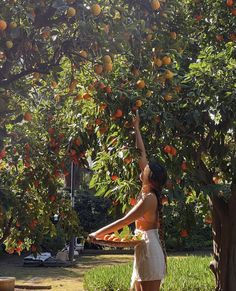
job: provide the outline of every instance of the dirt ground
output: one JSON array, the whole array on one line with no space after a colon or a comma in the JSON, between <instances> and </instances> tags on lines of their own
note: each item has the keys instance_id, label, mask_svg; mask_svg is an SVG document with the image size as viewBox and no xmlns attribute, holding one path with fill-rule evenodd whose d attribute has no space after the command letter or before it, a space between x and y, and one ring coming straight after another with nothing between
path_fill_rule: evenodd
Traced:
<instances>
[{"instance_id":1,"label":"dirt ground","mask_svg":"<svg viewBox=\"0 0 236 291\"><path fill-rule=\"evenodd\" d=\"M112 265L126 263L132 261L133 256L128 254L119 254L115 255L109 254L97 254L99 255L91 254L81 255L76 261L75 266L66 268L58 267L28 267L23 266L23 260L24 256L19 257L18 255L7 255L3 254L5 255L0 256L0 276L7 276L16 277L16 284L51 285L53 291L83 291L83 277L86 271L96 266L101 265Z\"/></svg>"}]
</instances>

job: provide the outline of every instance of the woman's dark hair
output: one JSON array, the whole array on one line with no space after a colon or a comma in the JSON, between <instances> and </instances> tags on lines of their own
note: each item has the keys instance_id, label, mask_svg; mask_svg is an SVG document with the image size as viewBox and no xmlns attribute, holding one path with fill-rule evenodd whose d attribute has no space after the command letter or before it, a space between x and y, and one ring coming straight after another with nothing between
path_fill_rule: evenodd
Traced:
<instances>
[{"instance_id":1,"label":"woman's dark hair","mask_svg":"<svg viewBox=\"0 0 236 291\"><path fill-rule=\"evenodd\" d=\"M165 263L167 257L165 245L164 234L164 227L163 212L162 197L163 197L162 193L162 189L166 183L167 179L167 172L165 168L159 163L156 161L150 161L149 163L150 173L149 178L152 188L152 189L156 196L158 201L157 214L159 218L160 227L159 230L160 241L161 243L165 258Z\"/></svg>"}]
</instances>

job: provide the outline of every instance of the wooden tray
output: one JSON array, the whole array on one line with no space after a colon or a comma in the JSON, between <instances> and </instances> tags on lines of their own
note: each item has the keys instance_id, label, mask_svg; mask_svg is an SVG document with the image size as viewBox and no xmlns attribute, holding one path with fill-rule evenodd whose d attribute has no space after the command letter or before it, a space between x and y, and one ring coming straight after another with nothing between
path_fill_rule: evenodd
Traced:
<instances>
[{"instance_id":1,"label":"wooden tray","mask_svg":"<svg viewBox=\"0 0 236 291\"><path fill-rule=\"evenodd\" d=\"M136 240L124 242L111 241L105 240L96 239L96 240L92 242L95 244L96 244L104 246L117 247L131 248L136 246L145 241L143 240Z\"/></svg>"}]
</instances>

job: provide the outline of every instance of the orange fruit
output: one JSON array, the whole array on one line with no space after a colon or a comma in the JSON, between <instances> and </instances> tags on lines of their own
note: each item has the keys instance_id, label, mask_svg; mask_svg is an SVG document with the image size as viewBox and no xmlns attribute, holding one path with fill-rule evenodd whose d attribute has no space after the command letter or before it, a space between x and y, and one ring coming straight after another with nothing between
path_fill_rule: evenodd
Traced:
<instances>
[{"instance_id":1,"label":"orange fruit","mask_svg":"<svg viewBox=\"0 0 236 291\"><path fill-rule=\"evenodd\" d=\"M118 237L115 237L111 240L115 242L120 242L122 240Z\"/></svg>"},{"instance_id":2,"label":"orange fruit","mask_svg":"<svg viewBox=\"0 0 236 291\"><path fill-rule=\"evenodd\" d=\"M164 100L167 101L167 102L172 100L173 98L171 94L167 94L164 96Z\"/></svg>"},{"instance_id":3,"label":"orange fruit","mask_svg":"<svg viewBox=\"0 0 236 291\"><path fill-rule=\"evenodd\" d=\"M234 0L227 0L226 3L227 6L230 7L234 5Z\"/></svg>"},{"instance_id":4,"label":"orange fruit","mask_svg":"<svg viewBox=\"0 0 236 291\"><path fill-rule=\"evenodd\" d=\"M231 10L231 14L234 16L236 16L236 8L235 8Z\"/></svg>"},{"instance_id":5,"label":"orange fruit","mask_svg":"<svg viewBox=\"0 0 236 291\"><path fill-rule=\"evenodd\" d=\"M142 101L140 100L136 100L135 105L137 107L141 107L142 105Z\"/></svg>"},{"instance_id":6,"label":"orange fruit","mask_svg":"<svg viewBox=\"0 0 236 291\"><path fill-rule=\"evenodd\" d=\"M111 63L104 63L103 68L105 73L106 72L111 72L113 68L113 64Z\"/></svg>"},{"instance_id":7,"label":"orange fruit","mask_svg":"<svg viewBox=\"0 0 236 291\"><path fill-rule=\"evenodd\" d=\"M32 119L32 114L29 112L25 112L23 117L25 121L31 121Z\"/></svg>"},{"instance_id":8,"label":"orange fruit","mask_svg":"<svg viewBox=\"0 0 236 291\"><path fill-rule=\"evenodd\" d=\"M157 67L161 67L162 65L163 64L161 59L160 58L156 58L156 56L153 61L154 63Z\"/></svg>"},{"instance_id":9,"label":"orange fruit","mask_svg":"<svg viewBox=\"0 0 236 291\"><path fill-rule=\"evenodd\" d=\"M168 204L168 197L164 196L162 198L162 202L163 206L164 204Z\"/></svg>"},{"instance_id":10,"label":"orange fruit","mask_svg":"<svg viewBox=\"0 0 236 291\"><path fill-rule=\"evenodd\" d=\"M185 230L181 230L180 235L183 239L184 238L188 237L188 231L184 229Z\"/></svg>"},{"instance_id":11,"label":"orange fruit","mask_svg":"<svg viewBox=\"0 0 236 291\"><path fill-rule=\"evenodd\" d=\"M122 117L123 113L121 109L117 109L115 113L114 112L114 117L118 118Z\"/></svg>"},{"instance_id":12,"label":"orange fruit","mask_svg":"<svg viewBox=\"0 0 236 291\"><path fill-rule=\"evenodd\" d=\"M17 27L17 23L13 21L11 23L10 21L9 28L11 29L15 29Z\"/></svg>"},{"instance_id":13,"label":"orange fruit","mask_svg":"<svg viewBox=\"0 0 236 291\"><path fill-rule=\"evenodd\" d=\"M106 92L106 93L110 94L112 91L111 87L109 86L108 86L104 88Z\"/></svg>"},{"instance_id":14,"label":"orange fruit","mask_svg":"<svg viewBox=\"0 0 236 291\"><path fill-rule=\"evenodd\" d=\"M0 20L0 31L4 31L7 27L7 25L6 21L2 20Z\"/></svg>"},{"instance_id":15,"label":"orange fruit","mask_svg":"<svg viewBox=\"0 0 236 291\"><path fill-rule=\"evenodd\" d=\"M8 49L11 49L13 46L13 42L10 40L8 40L8 42L7 40L5 44Z\"/></svg>"},{"instance_id":16,"label":"orange fruit","mask_svg":"<svg viewBox=\"0 0 236 291\"><path fill-rule=\"evenodd\" d=\"M86 100L90 99L91 97L91 95L89 93L85 92L84 94L83 92L82 98Z\"/></svg>"},{"instance_id":17,"label":"orange fruit","mask_svg":"<svg viewBox=\"0 0 236 291\"><path fill-rule=\"evenodd\" d=\"M174 73L172 71L168 70L166 70L165 74L165 78L169 80L173 78L174 77Z\"/></svg>"},{"instance_id":18,"label":"orange fruit","mask_svg":"<svg viewBox=\"0 0 236 291\"><path fill-rule=\"evenodd\" d=\"M144 80L138 80L136 84L137 88L140 89L144 89L145 88L145 84L146 85Z\"/></svg>"},{"instance_id":19,"label":"orange fruit","mask_svg":"<svg viewBox=\"0 0 236 291\"><path fill-rule=\"evenodd\" d=\"M129 204L132 206L136 205L137 202L135 198L130 198Z\"/></svg>"},{"instance_id":20,"label":"orange fruit","mask_svg":"<svg viewBox=\"0 0 236 291\"><path fill-rule=\"evenodd\" d=\"M160 7L160 2L157 0L152 0L151 2L151 6L153 10L158 10Z\"/></svg>"},{"instance_id":21,"label":"orange fruit","mask_svg":"<svg viewBox=\"0 0 236 291\"><path fill-rule=\"evenodd\" d=\"M112 63L112 59L111 59L110 55L106 55L103 57L103 61L104 65L106 63Z\"/></svg>"},{"instance_id":22,"label":"orange fruit","mask_svg":"<svg viewBox=\"0 0 236 291\"><path fill-rule=\"evenodd\" d=\"M111 178L112 181L116 181L119 177L116 175L112 175Z\"/></svg>"},{"instance_id":23,"label":"orange fruit","mask_svg":"<svg viewBox=\"0 0 236 291\"><path fill-rule=\"evenodd\" d=\"M164 56L162 59L162 64L164 65L168 65L172 63L172 61L170 57L168 56Z\"/></svg>"},{"instance_id":24,"label":"orange fruit","mask_svg":"<svg viewBox=\"0 0 236 291\"><path fill-rule=\"evenodd\" d=\"M94 16L98 16L101 12L101 8L99 4L93 4L91 7L91 12Z\"/></svg>"},{"instance_id":25,"label":"orange fruit","mask_svg":"<svg viewBox=\"0 0 236 291\"><path fill-rule=\"evenodd\" d=\"M124 163L126 164L130 164L132 161L132 157L127 157L125 158L124 159Z\"/></svg>"},{"instance_id":26,"label":"orange fruit","mask_svg":"<svg viewBox=\"0 0 236 291\"><path fill-rule=\"evenodd\" d=\"M108 240L109 239L111 235L108 234L104 236L103 239L104 240Z\"/></svg>"},{"instance_id":27,"label":"orange fruit","mask_svg":"<svg viewBox=\"0 0 236 291\"><path fill-rule=\"evenodd\" d=\"M101 74L103 70L103 66L100 64L96 64L94 67L94 72L99 75Z\"/></svg>"},{"instance_id":28,"label":"orange fruit","mask_svg":"<svg viewBox=\"0 0 236 291\"><path fill-rule=\"evenodd\" d=\"M170 37L175 40L177 37L177 36L176 32L170 32Z\"/></svg>"},{"instance_id":29,"label":"orange fruit","mask_svg":"<svg viewBox=\"0 0 236 291\"><path fill-rule=\"evenodd\" d=\"M170 153L172 156L176 156L177 152L177 150L172 146L171 145L171 149Z\"/></svg>"},{"instance_id":30,"label":"orange fruit","mask_svg":"<svg viewBox=\"0 0 236 291\"><path fill-rule=\"evenodd\" d=\"M72 7L69 7L67 10L67 15L68 17L72 17L76 15L76 9Z\"/></svg>"},{"instance_id":31,"label":"orange fruit","mask_svg":"<svg viewBox=\"0 0 236 291\"><path fill-rule=\"evenodd\" d=\"M166 145L164 148L164 152L167 153L171 153L171 146L170 145Z\"/></svg>"},{"instance_id":32,"label":"orange fruit","mask_svg":"<svg viewBox=\"0 0 236 291\"><path fill-rule=\"evenodd\" d=\"M79 53L80 56L85 59L88 58L88 54L85 50L81 50Z\"/></svg>"}]
</instances>

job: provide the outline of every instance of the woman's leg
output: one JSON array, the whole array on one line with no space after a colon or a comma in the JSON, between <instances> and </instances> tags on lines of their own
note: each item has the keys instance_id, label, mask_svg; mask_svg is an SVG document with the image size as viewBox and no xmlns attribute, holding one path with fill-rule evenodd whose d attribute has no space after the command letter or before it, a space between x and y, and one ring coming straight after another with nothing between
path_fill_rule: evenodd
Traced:
<instances>
[{"instance_id":1,"label":"woman's leg","mask_svg":"<svg viewBox=\"0 0 236 291\"><path fill-rule=\"evenodd\" d=\"M141 285L140 282L136 281L135 282L135 291L142 291Z\"/></svg>"},{"instance_id":2,"label":"woman's leg","mask_svg":"<svg viewBox=\"0 0 236 291\"><path fill-rule=\"evenodd\" d=\"M139 290L144 291L158 291L160 290L161 280L157 280L153 281L143 281L139 282L141 286L141 289Z\"/></svg>"}]
</instances>

